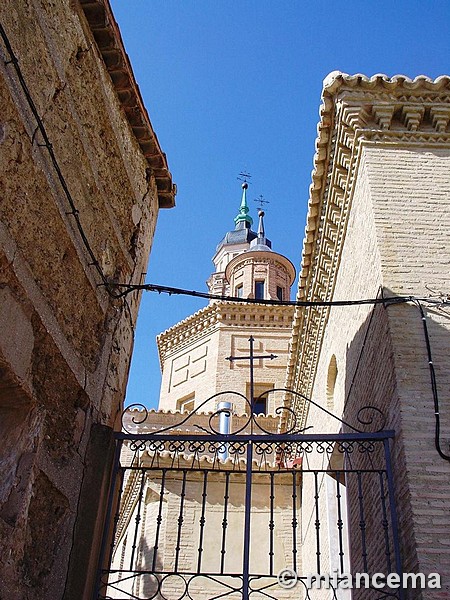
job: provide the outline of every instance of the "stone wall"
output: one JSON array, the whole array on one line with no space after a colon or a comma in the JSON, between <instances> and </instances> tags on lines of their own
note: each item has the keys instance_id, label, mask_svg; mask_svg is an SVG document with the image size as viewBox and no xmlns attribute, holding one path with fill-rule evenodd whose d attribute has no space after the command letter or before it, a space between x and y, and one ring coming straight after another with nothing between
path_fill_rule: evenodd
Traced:
<instances>
[{"instance_id":1,"label":"stone wall","mask_svg":"<svg viewBox=\"0 0 450 600\"><path fill-rule=\"evenodd\" d=\"M102 526L102 503L107 485L112 449L112 432L124 396L139 298L135 293L126 300L114 298L116 290L104 283L139 282L148 258L161 199L157 180L123 106L122 99L91 29L93 23L110 36L114 51L128 65L116 26L105 2L90 2L96 12L87 15L78 1L47 2L25 0L0 7L3 36L0 42L0 172L0 280L0 402L2 446L0 453L0 596L13 599L84 598L91 594ZM130 97L137 91L129 69Z\"/></svg>"}]
</instances>

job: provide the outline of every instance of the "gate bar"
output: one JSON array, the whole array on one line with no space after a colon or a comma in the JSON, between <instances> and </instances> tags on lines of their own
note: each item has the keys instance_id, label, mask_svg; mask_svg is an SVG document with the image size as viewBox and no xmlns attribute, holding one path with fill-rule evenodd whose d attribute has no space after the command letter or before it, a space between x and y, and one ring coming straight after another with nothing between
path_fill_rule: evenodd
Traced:
<instances>
[{"instance_id":1,"label":"gate bar","mask_svg":"<svg viewBox=\"0 0 450 600\"><path fill-rule=\"evenodd\" d=\"M296 433L280 434L226 434L226 441L233 442L266 442L309 441L313 442L328 441L377 441L395 437L395 431L391 430L369 433L310 434ZM184 435L168 434L130 434L121 432L114 434L115 439L119 440L136 441L153 441L157 440L166 441L196 441L205 442L224 441L224 436L219 434L188 434Z\"/></svg>"},{"instance_id":2,"label":"gate bar","mask_svg":"<svg viewBox=\"0 0 450 600\"><path fill-rule=\"evenodd\" d=\"M247 448L246 480L245 494L246 492L245 502L244 540L243 567L243 600L248 600L249 596L249 575L250 541L251 509L252 462L253 456L253 447L251 442L249 442Z\"/></svg>"}]
</instances>

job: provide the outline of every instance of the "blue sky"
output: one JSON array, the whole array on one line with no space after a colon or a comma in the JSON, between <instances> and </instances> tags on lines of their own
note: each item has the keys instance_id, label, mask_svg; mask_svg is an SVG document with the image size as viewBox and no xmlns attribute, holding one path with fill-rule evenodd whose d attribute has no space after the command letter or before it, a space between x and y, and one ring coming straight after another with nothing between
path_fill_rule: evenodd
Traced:
<instances>
[{"instance_id":1,"label":"blue sky","mask_svg":"<svg viewBox=\"0 0 450 600\"><path fill-rule=\"evenodd\" d=\"M206 291L206 280L214 268L211 261L216 246L226 231L234 228L233 218L238 212L241 191L237 175L244 169L252 174L248 196L253 218L257 220L255 199L262 195L271 203L266 206L266 232L276 251L285 255L299 268L323 78L333 70L370 75L380 73L413 76L425 74L431 77L450 73L450 2L446 0L364 0L110 0L147 110L178 188L175 209L160 211L146 282ZM159 395L160 372L154 336L204 306L206 302L186 297L171 297L143 292L126 401L156 407Z\"/></svg>"}]
</instances>

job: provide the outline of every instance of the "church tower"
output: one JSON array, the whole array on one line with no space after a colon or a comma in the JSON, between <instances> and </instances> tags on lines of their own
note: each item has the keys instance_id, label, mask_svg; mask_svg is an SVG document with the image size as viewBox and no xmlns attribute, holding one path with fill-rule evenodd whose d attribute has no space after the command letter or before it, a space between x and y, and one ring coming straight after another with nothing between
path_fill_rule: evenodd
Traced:
<instances>
[{"instance_id":1,"label":"church tower","mask_svg":"<svg viewBox=\"0 0 450 600\"><path fill-rule=\"evenodd\" d=\"M241 396L219 397L219 400L232 400L234 412L241 414L250 409L244 398L250 399L250 384L248 362L226 360L231 356L236 357L249 355L249 337L254 337L255 356L275 354L274 360L256 359L254 363L254 397L264 394L255 404L254 412L273 414L282 401L282 392L269 393L273 389L282 388L284 383L294 307L218 300L211 300L209 305L160 334L157 339L162 375L159 409L189 411L197 408L214 395L228 391L236 392ZM254 233L246 196L248 185L245 181L242 185L242 197L239 212L235 220L235 229L227 233L218 245L213 260L215 270L207 282L210 293L215 295L258 300L289 300L291 287L295 278L295 268L287 258L273 251L271 242L265 235L263 210L259 211L258 231ZM202 411L216 411L217 398L202 406Z\"/></svg>"}]
</instances>

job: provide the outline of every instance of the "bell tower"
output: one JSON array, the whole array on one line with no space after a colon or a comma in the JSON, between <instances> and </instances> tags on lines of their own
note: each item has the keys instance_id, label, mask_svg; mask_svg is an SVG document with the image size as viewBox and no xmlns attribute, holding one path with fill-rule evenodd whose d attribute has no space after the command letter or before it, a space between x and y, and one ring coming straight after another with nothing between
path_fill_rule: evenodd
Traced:
<instances>
[{"instance_id":1,"label":"bell tower","mask_svg":"<svg viewBox=\"0 0 450 600\"><path fill-rule=\"evenodd\" d=\"M235 225L235 229L231 231L227 232L216 248L216 252L212 260L215 267L215 271L210 277L207 282L210 294L231 296L229 283L225 277L225 270L230 260L249 249L250 243L258 236L251 228L253 220L249 214L249 209L247 201L247 194L248 184L245 180L242 185L242 197L238 215L234 219Z\"/></svg>"},{"instance_id":2,"label":"bell tower","mask_svg":"<svg viewBox=\"0 0 450 600\"><path fill-rule=\"evenodd\" d=\"M290 290L295 278L295 269L290 260L272 250L272 244L265 234L263 210L259 211L258 231L254 232L247 202L248 183L244 181L239 212L235 219L235 228L227 233L218 245L212 260L215 268L207 283L210 293L221 296L252 299L251 303L222 300L211 300L209 305L160 334L157 339L162 375L159 409L187 411L193 410L215 394L231 391L239 393L242 398L231 398L236 413L248 412L248 406L243 397L249 398L249 371L245 361L228 361L228 356L248 355L249 338L253 336L255 353L275 354L277 358L271 361L256 360L254 366L256 396L284 386L284 382L294 307L281 305L275 302L290 299ZM271 415L282 402L281 392L264 396L257 405L258 411ZM216 409L216 399L202 406L205 411ZM257 303L258 300L273 300L274 304Z\"/></svg>"},{"instance_id":3,"label":"bell tower","mask_svg":"<svg viewBox=\"0 0 450 600\"><path fill-rule=\"evenodd\" d=\"M249 298L259 300L268 299L281 301L290 299L290 290L295 277L295 269L291 262L285 257L272 251L270 241L265 237L264 224L264 211L259 210L259 223L257 237L251 241L248 250L233 257L228 263L225 270L225 278L231 291L231 296Z\"/></svg>"}]
</instances>

